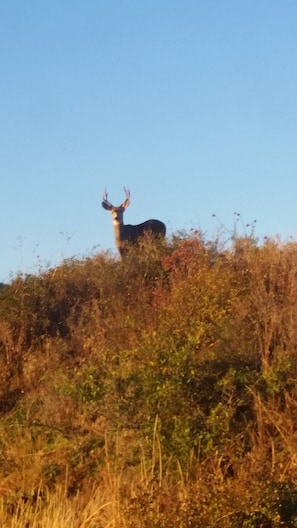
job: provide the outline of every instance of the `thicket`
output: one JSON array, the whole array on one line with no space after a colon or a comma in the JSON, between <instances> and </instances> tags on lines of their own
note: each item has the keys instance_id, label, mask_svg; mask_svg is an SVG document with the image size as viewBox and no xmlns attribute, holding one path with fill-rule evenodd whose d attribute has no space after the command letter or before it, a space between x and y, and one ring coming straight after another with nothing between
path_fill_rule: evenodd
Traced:
<instances>
[{"instance_id":1,"label":"thicket","mask_svg":"<svg viewBox=\"0 0 297 528\"><path fill-rule=\"evenodd\" d=\"M170 241L155 243L146 239L122 261L104 252L81 260L72 259L36 275L18 276L0 292L0 525L6 527L129 528L264 527L297 526L297 243L268 239L259 245L253 236L235 236L227 247L218 239L207 241L200 232L174 235Z\"/></svg>"}]
</instances>

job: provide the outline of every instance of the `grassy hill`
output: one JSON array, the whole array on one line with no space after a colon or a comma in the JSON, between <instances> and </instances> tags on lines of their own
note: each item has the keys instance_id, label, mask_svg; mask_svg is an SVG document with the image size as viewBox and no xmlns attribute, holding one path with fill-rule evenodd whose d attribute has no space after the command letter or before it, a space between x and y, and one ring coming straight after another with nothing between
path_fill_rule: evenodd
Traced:
<instances>
[{"instance_id":1,"label":"grassy hill","mask_svg":"<svg viewBox=\"0 0 297 528\"><path fill-rule=\"evenodd\" d=\"M218 240L206 241L199 231L175 236L169 241L155 245L147 239L122 262L105 252L82 260L70 260L37 276L19 276L0 292L0 527L105 528L289 527L297 524L297 244L267 239L259 246L253 236L235 237L227 248Z\"/></svg>"}]
</instances>

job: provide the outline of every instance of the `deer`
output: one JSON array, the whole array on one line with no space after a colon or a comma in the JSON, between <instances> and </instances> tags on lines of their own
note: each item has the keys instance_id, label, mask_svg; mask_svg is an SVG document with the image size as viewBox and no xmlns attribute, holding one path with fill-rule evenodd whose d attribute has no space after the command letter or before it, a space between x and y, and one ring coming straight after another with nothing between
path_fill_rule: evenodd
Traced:
<instances>
[{"instance_id":1,"label":"deer","mask_svg":"<svg viewBox=\"0 0 297 528\"><path fill-rule=\"evenodd\" d=\"M130 244L135 245L146 233L150 234L154 237L159 237L164 238L166 234L166 225L159 220L151 219L137 225L124 224L123 217L125 211L130 204L130 190L124 187L124 191L126 197L123 203L119 206L113 206L108 200L108 196L106 188L103 194L102 207L110 212L112 216L114 229L115 241L119 253L122 258L126 254L128 245Z\"/></svg>"}]
</instances>

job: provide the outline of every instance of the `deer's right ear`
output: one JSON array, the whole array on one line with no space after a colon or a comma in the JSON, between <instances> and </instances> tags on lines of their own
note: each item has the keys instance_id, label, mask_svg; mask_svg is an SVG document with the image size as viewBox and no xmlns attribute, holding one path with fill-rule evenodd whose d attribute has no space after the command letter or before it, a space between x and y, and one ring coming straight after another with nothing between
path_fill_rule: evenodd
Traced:
<instances>
[{"instance_id":1,"label":"deer's right ear","mask_svg":"<svg viewBox=\"0 0 297 528\"><path fill-rule=\"evenodd\" d=\"M110 211L112 209L112 205L105 201L102 201L102 207L107 210Z\"/></svg>"}]
</instances>

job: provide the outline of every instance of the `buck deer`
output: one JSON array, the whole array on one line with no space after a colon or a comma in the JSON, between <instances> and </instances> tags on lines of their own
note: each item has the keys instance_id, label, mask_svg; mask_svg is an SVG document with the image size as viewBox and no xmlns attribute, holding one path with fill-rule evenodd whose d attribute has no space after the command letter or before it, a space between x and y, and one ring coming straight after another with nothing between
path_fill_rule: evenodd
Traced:
<instances>
[{"instance_id":1,"label":"buck deer","mask_svg":"<svg viewBox=\"0 0 297 528\"><path fill-rule=\"evenodd\" d=\"M130 191L124 187L124 190L126 197L125 201L119 206L115 207L108 201L108 195L105 188L103 195L102 207L111 212L113 222L116 246L122 258L127 250L127 244L131 243L134 244L146 233L150 233L154 236L165 237L166 231L166 227L164 223L158 220L151 219L137 225L124 224L123 219L123 215L130 202Z\"/></svg>"}]
</instances>

